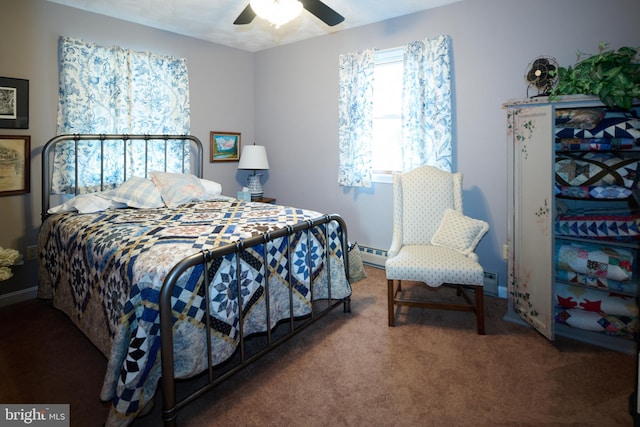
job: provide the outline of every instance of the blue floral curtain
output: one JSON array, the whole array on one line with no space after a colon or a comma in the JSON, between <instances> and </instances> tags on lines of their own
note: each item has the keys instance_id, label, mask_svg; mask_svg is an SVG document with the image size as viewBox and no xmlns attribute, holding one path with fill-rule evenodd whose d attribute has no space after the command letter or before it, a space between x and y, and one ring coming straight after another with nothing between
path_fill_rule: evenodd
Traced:
<instances>
[{"instance_id":1,"label":"blue floral curtain","mask_svg":"<svg viewBox=\"0 0 640 427\"><path fill-rule=\"evenodd\" d=\"M372 48L361 52L339 55L339 180L339 184L345 186L358 186L371 187L372 163L371 148L372 144L373 110L373 83L375 52Z\"/></svg>"},{"instance_id":2,"label":"blue floral curtain","mask_svg":"<svg viewBox=\"0 0 640 427\"><path fill-rule=\"evenodd\" d=\"M452 158L451 56L451 38L444 35L436 38L409 43L405 48L403 87L402 135L403 139L403 172L421 165L430 165L451 172ZM370 187L372 172L371 151L373 112L373 86L375 53L372 49L363 52L341 55L339 71L339 144L340 150L339 185Z\"/></svg>"},{"instance_id":3,"label":"blue floral curtain","mask_svg":"<svg viewBox=\"0 0 640 427\"><path fill-rule=\"evenodd\" d=\"M402 128L403 148L403 170L407 171L422 165L431 165L450 172L452 163L451 63L450 55L451 47L451 40L449 36L444 35L433 39L412 42L406 45L404 59Z\"/></svg>"},{"instance_id":4,"label":"blue floral curtain","mask_svg":"<svg viewBox=\"0 0 640 427\"><path fill-rule=\"evenodd\" d=\"M186 60L143 52L136 52L115 46L106 47L62 36L59 41L59 101L57 123L57 134L170 134L181 135L190 133L190 115L188 77ZM185 147L182 141L158 142L146 150L144 141L108 141L103 152L90 149L87 142L80 140L78 150L78 163L83 165L82 172L78 177L79 185L90 191L114 186L133 176L143 176L154 170L165 170L165 158L169 161L166 170L172 172L183 172L183 151ZM57 194L68 193L74 185L75 177L72 172L75 167L76 157L74 145L70 143L56 151L54 162L53 192ZM106 181L102 184L98 178L100 169L104 168ZM124 164L128 165L126 171L119 168ZM121 158L126 155L126 162Z\"/></svg>"}]
</instances>

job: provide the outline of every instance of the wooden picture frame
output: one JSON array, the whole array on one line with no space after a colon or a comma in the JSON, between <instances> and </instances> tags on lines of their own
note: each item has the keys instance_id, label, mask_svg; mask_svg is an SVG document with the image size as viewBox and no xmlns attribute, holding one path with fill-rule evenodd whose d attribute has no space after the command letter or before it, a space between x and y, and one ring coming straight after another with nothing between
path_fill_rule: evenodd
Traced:
<instances>
[{"instance_id":1,"label":"wooden picture frame","mask_svg":"<svg viewBox=\"0 0 640 427\"><path fill-rule=\"evenodd\" d=\"M0 77L0 128L15 129L28 129L29 125L29 80Z\"/></svg>"},{"instance_id":2,"label":"wooden picture frame","mask_svg":"<svg viewBox=\"0 0 640 427\"><path fill-rule=\"evenodd\" d=\"M13 135L9 136L0 136L0 196L5 196L25 194L30 192L30 136L18 135Z\"/></svg>"},{"instance_id":3,"label":"wooden picture frame","mask_svg":"<svg viewBox=\"0 0 640 427\"><path fill-rule=\"evenodd\" d=\"M235 161L239 161L241 151L241 133L236 132L232 132L210 131L210 162Z\"/></svg>"}]
</instances>

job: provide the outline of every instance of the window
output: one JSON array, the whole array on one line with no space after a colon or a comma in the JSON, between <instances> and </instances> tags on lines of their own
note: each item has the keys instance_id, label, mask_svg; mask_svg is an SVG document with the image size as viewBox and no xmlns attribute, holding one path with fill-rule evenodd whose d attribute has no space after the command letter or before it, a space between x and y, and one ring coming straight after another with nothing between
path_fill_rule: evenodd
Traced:
<instances>
[{"instance_id":1,"label":"window","mask_svg":"<svg viewBox=\"0 0 640 427\"><path fill-rule=\"evenodd\" d=\"M373 176L372 181L377 182L390 182L390 173L402 170L402 100L403 72L403 64L404 48L396 48L383 51L376 52L374 67L372 159Z\"/></svg>"},{"instance_id":2,"label":"window","mask_svg":"<svg viewBox=\"0 0 640 427\"><path fill-rule=\"evenodd\" d=\"M372 182L384 178L383 182L390 182L390 173L394 171L407 171L422 165L429 165L451 172L452 155L451 126L451 38L445 35L431 39L411 42L403 47L375 53L373 49L339 55L339 133L340 163L338 181L341 186L370 187Z\"/></svg>"}]
</instances>

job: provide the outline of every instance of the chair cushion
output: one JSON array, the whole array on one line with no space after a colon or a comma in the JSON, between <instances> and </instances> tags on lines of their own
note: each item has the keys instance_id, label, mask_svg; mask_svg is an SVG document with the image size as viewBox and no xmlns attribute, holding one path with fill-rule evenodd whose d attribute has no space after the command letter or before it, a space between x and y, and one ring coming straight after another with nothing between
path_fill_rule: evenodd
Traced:
<instances>
[{"instance_id":1,"label":"chair cushion","mask_svg":"<svg viewBox=\"0 0 640 427\"><path fill-rule=\"evenodd\" d=\"M469 285L483 285L483 267L472 257L466 256L456 250L443 246L421 245L404 245L396 256L388 258L385 265L387 279L411 280L423 282L432 287L438 287L445 283Z\"/></svg>"},{"instance_id":2,"label":"chair cushion","mask_svg":"<svg viewBox=\"0 0 640 427\"><path fill-rule=\"evenodd\" d=\"M484 221L475 219L468 217L457 211L452 209L446 209L441 222L431 241L432 245L448 247L456 250L464 255L468 255L475 250L476 246L489 229L488 223Z\"/></svg>"}]
</instances>

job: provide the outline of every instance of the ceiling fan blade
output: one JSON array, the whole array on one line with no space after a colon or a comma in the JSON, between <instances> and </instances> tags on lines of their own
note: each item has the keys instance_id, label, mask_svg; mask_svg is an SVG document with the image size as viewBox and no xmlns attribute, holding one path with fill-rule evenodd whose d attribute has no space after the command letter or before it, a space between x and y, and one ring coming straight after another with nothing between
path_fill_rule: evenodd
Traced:
<instances>
[{"instance_id":1,"label":"ceiling fan blade","mask_svg":"<svg viewBox=\"0 0 640 427\"><path fill-rule=\"evenodd\" d=\"M247 5L246 7L240 14L236 19L233 24L236 25L243 25L251 23L256 16L255 12L253 10L250 5Z\"/></svg>"},{"instance_id":2,"label":"ceiling fan blade","mask_svg":"<svg viewBox=\"0 0 640 427\"><path fill-rule=\"evenodd\" d=\"M304 8L312 14L330 26L334 26L344 21L345 18L334 10L319 0L299 0L303 5Z\"/></svg>"}]
</instances>

